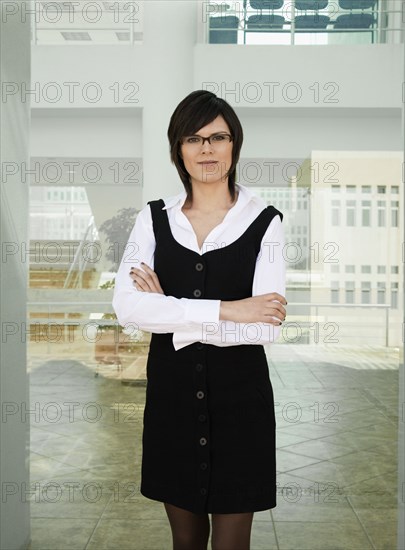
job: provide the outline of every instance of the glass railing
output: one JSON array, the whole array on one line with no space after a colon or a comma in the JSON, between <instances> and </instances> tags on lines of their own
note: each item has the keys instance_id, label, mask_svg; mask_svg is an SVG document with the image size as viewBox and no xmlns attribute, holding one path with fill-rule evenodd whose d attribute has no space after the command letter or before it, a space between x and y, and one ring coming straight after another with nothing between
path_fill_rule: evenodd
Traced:
<instances>
[{"instance_id":1,"label":"glass railing","mask_svg":"<svg viewBox=\"0 0 405 550\"><path fill-rule=\"evenodd\" d=\"M214 44L278 45L399 43L403 42L403 7L399 0L247 0L238 1L204 0L195 2L198 10L197 22L199 26L198 41ZM26 8L26 15L31 17L31 27L32 43L40 45L95 45L99 44L134 45L143 44L144 1L117 1L67 2L59 0L51 2L32 2L31 8Z\"/></svg>"},{"instance_id":2,"label":"glass railing","mask_svg":"<svg viewBox=\"0 0 405 550\"><path fill-rule=\"evenodd\" d=\"M287 0L246 0L242 2L219 1L203 3L201 18L204 24L205 42L213 44L259 44L264 45L317 44L398 43L403 41L402 15L403 9L398 1L389 4L384 0Z\"/></svg>"}]
</instances>

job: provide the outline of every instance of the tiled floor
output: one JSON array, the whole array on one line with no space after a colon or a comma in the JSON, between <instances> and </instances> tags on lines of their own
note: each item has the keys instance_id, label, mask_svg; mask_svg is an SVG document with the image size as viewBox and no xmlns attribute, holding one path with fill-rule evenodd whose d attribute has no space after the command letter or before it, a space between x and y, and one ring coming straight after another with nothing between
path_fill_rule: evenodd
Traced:
<instances>
[{"instance_id":1,"label":"tiled floor","mask_svg":"<svg viewBox=\"0 0 405 550\"><path fill-rule=\"evenodd\" d=\"M277 508L255 514L252 532L252 550L396 549L397 495L398 350L382 348L352 349L337 347L275 345L267 352L276 402L278 455L277 459L279 491ZM141 437L145 387L124 385L113 376L94 376L94 369L84 361L76 360L36 358L31 364L31 409L37 408L37 414L31 416L31 513L32 541L29 550L125 550L171 550L171 532L162 503L148 500L139 493Z\"/></svg>"}]
</instances>

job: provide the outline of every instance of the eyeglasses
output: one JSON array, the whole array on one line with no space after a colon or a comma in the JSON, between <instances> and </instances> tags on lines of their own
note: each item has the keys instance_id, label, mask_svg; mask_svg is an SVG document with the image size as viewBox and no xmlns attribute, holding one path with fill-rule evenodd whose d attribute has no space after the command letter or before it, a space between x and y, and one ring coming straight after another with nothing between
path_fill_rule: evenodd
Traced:
<instances>
[{"instance_id":1,"label":"eyeglasses","mask_svg":"<svg viewBox=\"0 0 405 550\"><path fill-rule=\"evenodd\" d=\"M181 142L184 145L188 147L194 147L198 148L204 145L205 141L208 141L209 144L215 147L228 145L232 140L232 136L227 133L215 133L208 137L204 137L197 135L184 137Z\"/></svg>"}]
</instances>

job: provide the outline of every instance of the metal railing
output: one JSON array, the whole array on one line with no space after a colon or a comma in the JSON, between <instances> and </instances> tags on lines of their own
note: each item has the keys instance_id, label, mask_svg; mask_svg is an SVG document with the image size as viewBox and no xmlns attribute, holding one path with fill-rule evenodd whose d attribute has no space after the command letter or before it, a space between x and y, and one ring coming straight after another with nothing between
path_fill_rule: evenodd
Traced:
<instances>
[{"instance_id":1,"label":"metal railing","mask_svg":"<svg viewBox=\"0 0 405 550\"><path fill-rule=\"evenodd\" d=\"M222 42L210 41L210 37L222 32L231 37L229 43L242 44L246 44L246 38L251 34L290 34L290 44L295 44L295 35L316 33L333 34L369 33L371 37L371 43L387 43L387 33L400 32L400 39L395 42L402 42L404 29L402 24L403 8L398 1L397 9L387 7L385 0L379 0L374 9L363 9L343 10L338 5L338 0L329 2L327 7L316 11L312 10L299 10L295 8L295 0L288 0L288 5L278 9L252 9L246 1L242 2L225 3L221 1L210 3L211 9L206 10L205 39L206 43L228 43ZM337 16L346 15L371 15L374 22L368 27L353 27L335 28ZM315 18L313 27L308 26L302 27L296 25L296 18L303 15ZM322 16L327 16L329 20L324 28L316 24ZM229 15L239 20L237 26L231 26L225 23L230 20ZM281 15L285 21L278 23L271 19ZM211 19L218 19L218 25L211 27ZM249 18L253 16L259 17L254 24ZM221 27L221 18L224 24Z\"/></svg>"},{"instance_id":2,"label":"metal railing","mask_svg":"<svg viewBox=\"0 0 405 550\"><path fill-rule=\"evenodd\" d=\"M89 219L89 221L83 237L80 242L70 267L63 286L64 289L71 288L70 284L73 283L73 288L82 288L82 283L83 273L90 262L90 258L86 255L83 254L84 247L90 242L94 242L96 239L96 228L93 214Z\"/></svg>"},{"instance_id":3,"label":"metal railing","mask_svg":"<svg viewBox=\"0 0 405 550\"><path fill-rule=\"evenodd\" d=\"M39 313L44 309L48 314L48 319L41 318L36 320L30 318L29 323L33 324L37 323L67 326L85 326L89 324L104 326L113 326L118 328L119 324L117 320L111 319L97 319L91 318L83 319L68 319L56 318L51 316L51 309L58 311L57 308L61 307L65 315L69 313L67 310L70 306L73 312L78 312L78 307L82 314L87 312L92 313L97 310L106 313L113 313L111 302L94 301L70 302L66 301L56 302L40 302L30 301L27 303L28 311ZM291 326L295 323L299 324L300 328L309 329L320 317L320 310L327 310L346 309L353 310L357 309L361 310L376 309L385 311L385 325L384 330L385 342L385 346L389 347L389 311L391 308L390 304L343 304L327 303L301 302L289 302L288 309L289 307L288 319L285 326L289 324ZM296 307L305 307L307 312L300 316L293 312ZM334 322L328 320L329 311L324 312L322 321L323 323ZM352 312L346 316L352 324L356 322ZM367 326L362 323L362 327ZM311 313L314 308L314 314ZM375 343L375 337L372 342Z\"/></svg>"},{"instance_id":4,"label":"metal railing","mask_svg":"<svg viewBox=\"0 0 405 550\"><path fill-rule=\"evenodd\" d=\"M294 302L289 304L290 312L292 307L305 307L312 310L313 307L315 311L314 315L309 314L317 320L319 317L319 309L366 309L378 309L385 310L385 346L388 347L389 343L389 312L391 308L391 304L341 304L331 303L327 304L323 303L305 302ZM328 324L328 315L326 312L324 322ZM311 322L304 323L308 326L310 326ZM351 315L350 317L351 321L353 318ZM289 317L291 317L290 313ZM301 326L302 322L300 322Z\"/></svg>"}]
</instances>

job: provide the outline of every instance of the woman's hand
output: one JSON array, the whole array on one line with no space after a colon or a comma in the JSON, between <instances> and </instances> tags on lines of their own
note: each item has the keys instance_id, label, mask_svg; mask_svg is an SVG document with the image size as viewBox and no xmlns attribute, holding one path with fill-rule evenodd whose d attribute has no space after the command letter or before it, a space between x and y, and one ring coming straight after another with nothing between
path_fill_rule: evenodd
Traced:
<instances>
[{"instance_id":1,"label":"woman's hand","mask_svg":"<svg viewBox=\"0 0 405 550\"><path fill-rule=\"evenodd\" d=\"M132 278L137 289L138 290L146 292L152 292L161 294L165 294L164 293L160 285L159 279L154 271L145 263L141 263L145 271L139 268L131 267L130 274L131 278Z\"/></svg>"},{"instance_id":2,"label":"woman's hand","mask_svg":"<svg viewBox=\"0 0 405 550\"><path fill-rule=\"evenodd\" d=\"M220 310L220 320L230 320L236 322L252 323L259 322L268 323L278 326L280 322L285 320L286 314L286 310L282 304L287 304L285 297L275 292L273 292L244 299L232 301L221 301ZM278 320L272 319L276 316Z\"/></svg>"}]
</instances>

